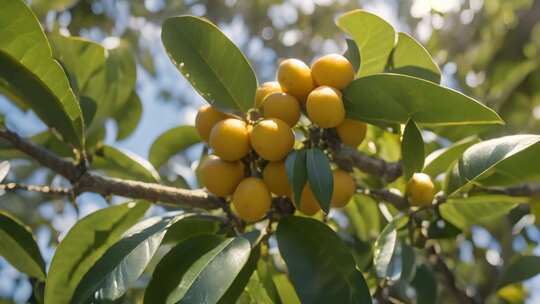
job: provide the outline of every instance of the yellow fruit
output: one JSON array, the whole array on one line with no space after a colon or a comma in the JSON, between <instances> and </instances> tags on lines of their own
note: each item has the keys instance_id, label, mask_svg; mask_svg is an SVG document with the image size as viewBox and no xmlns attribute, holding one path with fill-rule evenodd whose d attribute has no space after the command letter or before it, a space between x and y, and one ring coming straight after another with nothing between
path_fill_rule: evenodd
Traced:
<instances>
[{"instance_id":1,"label":"yellow fruit","mask_svg":"<svg viewBox=\"0 0 540 304\"><path fill-rule=\"evenodd\" d=\"M210 155L203 163L200 169L202 182L208 191L218 196L224 197L233 193L238 185L242 180L244 176L244 167L242 163L238 161L234 162L229 162L221 160L218 156Z\"/></svg>"},{"instance_id":2,"label":"yellow fruit","mask_svg":"<svg viewBox=\"0 0 540 304\"><path fill-rule=\"evenodd\" d=\"M256 106L258 109L262 105L264 98L273 93L281 92L281 88L278 82L277 81L273 81L271 82L267 82L263 83L260 87L257 88L255 98Z\"/></svg>"},{"instance_id":3,"label":"yellow fruit","mask_svg":"<svg viewBox=\"0 0 540 304\"><path fill-rule=\"evenodd\" d=\"M241 120L232 118L228 118L216 124L210 133L209 144L214 151L214 153L222 159L228 161L235 161L240 159L247 155L250 149L249 134L247 126L245 122Z\"/></svg>"},{"instance_id":4,"label":"yellow fruit","mask_svg":"<svg viewBox=\"0 0 540 304\"><path fill-rule=\"evenodd\" d=\"M263 108L263 114L265 118L278 118L282 120L292 127L297 123L300 117L301 113L300 105L297 99L293 96L286 93L272 93L265 98L262 106Z\"/></svg>"},{"instance_id":5,"label":"yellow fruit","mask_svg":"<svg viewBox=\"0 0 540 304\"><path fill-rule=\"evenodd\" d=\"M310 120L314 123L323 128L332 128L337 126L342 123L345 118L345 111L341 95L341 93L332 87L325 86L321 86L312 91L307 98L306 108Z\"/></svg>"},{"instance_id":6,"label":"yellow fruit","mask_svg":"<svg viewBox=\"0 0 540 304\"><path fill-rule=\"evenodd\" d=\"M287 196L291 194L291 189L289 184L284 161L280 161L276 162L271 162L267 164L263 171L263 179L265 183L268 187L271 192L279 196Z\"/></svg>"},{"instance_id":7,"label":"yellow fruit","mask_svg":"<svg viewBox=\"0 0 540 304\"><path fill-rule=\"evenodd\" d=\"M218 111L209 105L201 107L198 111L195 122L195 126L200 136L204 141L208 142L211 130L217 123L227 118L228 118L227 114Z\"/></svg>"},{"instance_id":8,"label":"yellow fruit","mask_svg":"<svg viewBox=\"0 0 540 304\"><path fill-rule=\"evenodd\" d=\"M315 197L309 185L307 184L306 184L303 189L301 196L300 202L300 206L299 211L300 211L306 215L311 216L315 215L319 210L321 210L319 203Z\"/></svg>"},{"instance_id":9,"label":"yellow fruit","mask_svg":"<svg viewBox=\"0 0 540 304\"><path fill-rule=\"evenodd\" d=\"M260 219L264 217L270 209L271 205L271 195L266 185L260 178L250 177L245 179L239 184L234 193L232 202L237 215L246 222L252 222Z\"/></svg>"},{"instance_id":10,"label":"yellow fruit","mask_svg":"<svg viewBox=\"0 0 540 304\"><path fill-rule=\"evenodd\" d=\"M280 63L277 73L277 79L283 92L291 94L301 101L304 101L308 94L313 90L314 86L310 68L303 62L297 59L286 59Z\"/></svg>"},{"instance_id":11,"label":"yellow fruit","mask_svg":"<svg viewBox=\"0 0 540 304\"><path fill-rule=\"evenodd\" d=\"M435 192L435 187L429 175L422 173L415 173L408 182L407 187L407 192L409 200L412 206L430 206L434 198Z\"/></svg>"},{"instance_id":12,"label":"yellow fruit","mask_svg":"<svg viewBox=\"0 0 540 304\"><path fill-rule=\"evenodd\" d=\"M339 137L343 143L347 145L352 147L356 147L361 144L365 137L367 129L366 123L356 120L350 119L346 119L336 127L337 132Z\"/></svg>"},{"instance_id":13,"label":"yellow fruit","mask_svg":"<svg viewBox=\"0 0 540 304\"><path fill-rule=\"evenodd\" d=\"M337 88L338 89L344 89L354 78L354 72L352 64L344 56L337 54L331 54L318 58L312 65L311 69L313 78L317 85L325 85Z\"/></svg>"},{"instance_id":14,"label":"yellow fruit","mask_svg":"<svg viewBox=\"0 0 540 304\"><path fill-rule=\"evenodd\" d=\"M254 126L250 134L250 139L253 149L264 159L271 161L278 161L284 159L288 153L292 150L294 143L294 135L290 127L282 120L275 118L263 120Z\"/></svg>"},{"instance_id":15,"label":"yellow fruit","mask_svg":"<svg viewBox=\"0 0 540 304\"><path fill-rule=\"evenodd\" d=\"M333 191L331 201L331 206L335 208L341 208L345 206L350 200L354 194L356 190L356 184L353 178L350 174L345 171L341 170L334 170L333 173Z\"/></svg>"}]
</instances>

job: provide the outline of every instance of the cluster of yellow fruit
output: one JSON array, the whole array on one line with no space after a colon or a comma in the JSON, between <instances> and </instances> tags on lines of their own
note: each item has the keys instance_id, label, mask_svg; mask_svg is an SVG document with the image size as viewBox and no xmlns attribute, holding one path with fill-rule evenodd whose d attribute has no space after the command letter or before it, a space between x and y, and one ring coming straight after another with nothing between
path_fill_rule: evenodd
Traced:
<instances>
[{"instance_id":1,"label":"cluster of yellow fruit","mask_svg":"<svg viewBox=\"0 0 540 304\"><path fill-rule=\"evenodd\" d=\"M345 57L337 54L330 54L322 57L315 61L311 68L298 59L286 59L278 66L277 82L268 82L261 85L256 91L255 110L260 112L264 118L254 121L223 113L210 106L205 106L199 109L196 119L196 128L202 139L208 143L214 154L207 158L201 166L201 179L208 191L220 197L232 196L232 203L235 211L239 217L248 222L252 222L261 219L271 208L272 193L277 196L286 196L292 199L292 192L288 180L284 160L293 148L295 139L293 128L298 122L303 111L312 123L321 128L336 128L339 137L344 144L356 147L363 141L366 131L366 123L345 118L345 110L341 92L354 78L355 73L351 64ZM333 174L334 186L331 202L333 207L344 207L356 191L356 184L351 175L341 170L335 170ZM308 215L313 215L320 210L320 205L307 183L301 195L300 211ZM242 161L253 149L260 158L267 161L262 169L262 178L256 177L256 172L250 172L252 166L246 166Z\"/></svg>"}]
</instances>

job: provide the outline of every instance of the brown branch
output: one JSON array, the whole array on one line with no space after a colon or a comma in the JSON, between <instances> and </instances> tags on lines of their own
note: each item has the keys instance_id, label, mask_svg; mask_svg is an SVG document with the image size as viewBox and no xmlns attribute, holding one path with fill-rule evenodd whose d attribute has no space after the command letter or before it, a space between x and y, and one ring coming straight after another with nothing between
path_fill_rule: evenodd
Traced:
<instances>
[{"instance_id":1,"label":"brown branch","mask_svg":"<svg viewBox=\"0 0 540 304\"><path fill-rule=\"evenodd\" d=\"M352 169L351 168L355 167L366 173L380 177L387 182L392 182L402 175L402 168L400 163L390 163L378 158L370 156L355 149L342 145L333 148L333 159L339 167Z\"/></svg>"},{"instance_id":2,"label":"brown branch","mask_svg":"<svg viewBox=\"0 0 540 304\"><path fill-rule=\"evenodd\" d=\"M40 185L31 185L16 183L8 183L6 184L0 184L0 191L16 191L21 190L25 191L36 192L44 194L63 195L68 195L72 194L72 189L57 187L46 186Z\"/></svg>"},{"instance_id":3,"label":"brown branch","mask_svg":"<svg viewBox=\"0 0 540 304\"><path fill-rule=\"evenodd\" d=\"M384 201L390 203L395 206L399 210L406 210L410 207L408 200L400 194L395 193L390 190L386 189L366 189L363 193L366 195L370 196L375 199L380 201Z\"/></svg>"}]
</instances>

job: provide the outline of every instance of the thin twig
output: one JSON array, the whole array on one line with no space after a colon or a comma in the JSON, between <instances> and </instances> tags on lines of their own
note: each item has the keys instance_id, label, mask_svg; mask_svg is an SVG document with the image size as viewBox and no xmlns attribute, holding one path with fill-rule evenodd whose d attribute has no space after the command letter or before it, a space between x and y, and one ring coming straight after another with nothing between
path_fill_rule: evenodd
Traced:
<instances>
[{"instance_id":1,"label":"thin twig","mask_svg":"<svg viewBox=\"0 0 540 304\"><path fill-rule=\"evenodd\" d=\"M0 191L16 191L20 190L32 192L38 192L43 194L64 195L68 196L72 194L72 189L59 187L55 187L40 185L32 185L17 183L7 183L5 184L0 184Z\"/></svg>"}]
</instances>

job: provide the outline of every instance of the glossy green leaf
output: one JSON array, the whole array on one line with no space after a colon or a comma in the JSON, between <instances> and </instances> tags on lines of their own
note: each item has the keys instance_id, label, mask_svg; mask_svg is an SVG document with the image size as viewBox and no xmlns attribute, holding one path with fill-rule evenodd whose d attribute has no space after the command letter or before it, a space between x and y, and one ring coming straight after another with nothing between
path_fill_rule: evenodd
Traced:
<instances>
[{"instance_id":1,"label":"glossy green leaf","mask_svg":"<svg viewBox=\"0 0 540 304\"><path fill-rule=\"evenodd\" d=\"M322 150L315 148L307 149L306 156L307 178L312 191L324 212L328 213L330 208L331 199L333 191L333 176L329 160Z\"/></svg>"},{"instance_id":2,"label":"glossy green leaf","mask_svg":"<svg viewBox=\"0 0 540 304\"><path fill-rule=\"evenodd\" d=\"M220 299L218 303L223 304L231 303L235 303L247 286L255 272L261 254L260 246L252 249L251 253L248 260L240 272L236 277L229 288L226 292Z\"/></svg>"},{"instance_id":3,"label":"glossy green leaf","mask_svg":"<svg viewBox=\"0 0 540 304\"><path fill-rule=\"evenodd\" d=\"M184 218L189 216L189 214L166 214L166 215L149 218L137 224L123 234L125 235L105 253L85 275L76 289L73 302L78 303L82 303L89 300L96 301L112 301L121 297L141 275L153 257L161 243L167 230L171 224Z\"/></svg>"},{"instance_id":4,"label":"glossy green leaf","mask_svg":"<svg viewBox=\"0 0 540 304\"><path fill-rule=\"evenodd\" d=\"M402 159L403 173L406 180L410 179L414 173L421 172L424 165L425 151L424 146L424 142L421 133L416 124L413 120L409 120L406 125L403 135L401 151L402 151Z\"/></svg>"},{"instance_id":5,"label":"glossy green leaf","mask_svg":"<svg viewBox=\"0 0 540 304\"><path fill-rule=\"evenodd\" d=\"M200 215L202 216L192 216L176 222L174 223L168 228L163 240L163 243L170 244L176 244L181 242L189 238L200 235L213 234L219 233L220 226L220 222L213 218Z\"/></svg>"},{"instance_id":6,"label":"glossy green leaf","mask_svg":"<svg viewBox=\"0 0 540 304\"><path fill-rule=\"evenodd\" d=\"M37 245L34 237L30 229L17 219L4 211L0 211L0 256L4 258L17 269L31 277L44 281L45 279L45 263Z\"/></svg>"},{"instance_id":7,"label":"glossy green leaf","mask_svg":"<svg viewBox=\"0 0 540 304\"><path fill-rule=\"evenodd\" d=\"M306 150L298 150L290 153L287 158L285 162L286 169L288 180L294 195L293 201L298 209L302 191L307 181L307 179Z\"/></svg>"},{"instance_id":8,"label":"glossy green leaf","mask_svg":"<svg viewBox=\"0 0 540 304\"><path fill-rule=\"evenodd\" d=\"M158 169L166 163L173 156L181 152L187 148L202 141L195 127L191 126L179 126L168 130L160 135L153 143L149 152L149 161Z\"/></svg>"},{"instance_id":9,"label":"glossy green leaf","mask_svg":"<svg viewBox=\"0 0 540 304\"><path fill-rule=\"evenodd\" d=\"M213 24L205 19L192 16L181 16L167 19L162 25L162 41L172 62L199 93L204 98L215 107L225 112L238 111L245 112L252 107L255 101L255 93L257 85L256 76L246 58L236 46Z\"/></svg>"},{"instance_id":10,"label":"glossy green leaf","mask_svg":"<svg viewBox=\"0 0 540 304\"><path fill-rule=\"evenodd\" d=\"M131 202L99 210L83 218L72 227L56 249L47 277L45 293L45 303L70 303L77 287L81 281L83 277L104 254L110 248L121 238L123 234L141 218L151 204L144 202Z\"/></svg>"},{"instance_id":11,"label":"glossy green leaf","mask_svg":"<svg viewBox=\"0 0 540 304\"><path fill-rule=\"evenodd\" d=\"M118 109L114 115L114 119L116 120L118 129L116 139L121 140L125 139L131 135L136 129L140 121L142 116L143 106L141 101L138 95L134 92L133 92L123 106Z\"/></svg>"},{"instance_id":12,"label":"glossy green leaf","mask_svg":"<svg viewBox=\"0 0 540 304\"><path fill-rule=\"evenodd\" d=\"M249 241L242 237L224 239L213 235L201 235L189 239L177 245L166 254L157 266L145 294L144 303L216 303L225 293L248 260L251 251Z\"/></svg>"},{"instance_id":13,"label":"glossy green leaf","mask_svg":"<svg viewBox=\"0 0 540 304\"><path fill-rule=\"evenodd\" d=\"M425 162L424 167L422 171L427 174L434 178L440 174L446 172L453 163L461 157L466 149L472 145L479 142L479 140L476 136L472 136L464 139L453 144L447 147L436 150L431 153L425 158Z\"/></svg>"},{"instance_id":14,"label":"glossy green leaf","mask_svg":"<svg viewBox=\"0 0 540 304\"><path fill-rule=\"evenodd\" d=\"M356 73L359 70L360 66L360 53L358 49L358 47L354 41L350 39L346 39L347 46L347 50L345 52L343 56L347 58L351 63L353 67L353 69Z\"/></svg>"},{"instance_id":15,"label":"glossy green leaf","mask_svg":"<svg viewBox=\"0 0 540 304\"><path fill-rule=\"evenodd\" d=\"M337 20L338 27L345 32L351 35L359 49L361 62L360 68L357 76L361 77L383 72L387 64L391 52L395 45L396 35L394 28L383 19L371 13L361 10L354 10L340 16Z\"/></svg>"},{"instance_id":16,"label":"glossy green leaf","mask_svg":"<svg viewBox=\"0 0 540 304\"><path fill-rule=\"evenodd\" d=\"M429 53L422 45L409 35L400 31L398 34L398 42L392 53L391 59L391 67L388 72L408 75L424 79L439 84L441 79L441 72L438 66L434 61Z\"/></svg>"},{"instance_id":17,"label":"glossy green leaf","mask_svg":"<svg viewBox=\"0 0 540 304\"><path fill-rule=\"evenodd\" d=\"M540 155L540 135L515 135L511 136L506 136L481 142L470 147L466 150L453 171L448 183L447 189L448 193L453 193L465 186L476 183L486 186L506 186L531 182L535 182L540 180L540 162L538 162L538 155Z\"/></svg>"},{"instance_id":18,"label":"glossy green leaf","mask_svg":"<svg viewBox=\"0 0 540 304\"><path fill-rule=\"evenodd\" d=\"M429 267L423 264L419 266L417 270L414 278L411 284L416 290L417 298L417 304L430 304L437 303L437 291L438 287L437 283L437 279Z\"/></svg>"},{"instance_id":19,"label":"glossy green leaf","mask_svg":"<svg viewBox=\"0 0 540 304\"><path fill-rule=\"evenodd\" d=\"M113 177L136 180L147 182L159 182L160 178L159 175L152 165L146 160L128 151L118 148L106 145L97 150L93 160L92 167L95 169L100 170Z\"/></svg>"},{"instance_id":20,"label":"glossy green leaf","mask_svg":"<svg viewBox=\"0 0 540 304\"><path fill-rule=\"evenodd\" d=\"M303 303L372 303L368 287L361 273L356 269L354 260L348 248L340 239L335 232L323 223L313 219L301 217L290 216L280 219L276 233L279 250L288 267L290 277L300 298Z\"/></svg>"},{"instance_id":21,"label":"glossy green leaf","mask_svg":"<svg viewBox=\"0 0 540 304\"><path fill-rule=\"evenodd\" d=\"M395 256L400 257L400 253L401 249L397 240L397 224L401 217L397 217L390 221L382 231L378 237L374 245L374 252L373 261L378 278L394 281L398 279L401 275L402 268L401 267L401 261L397 262ZM396 248L399 251L396 255ZM395 263L392 263L393 259Z\"/></svg>"},{"instance_id":22,"label":"glossy green leaf","mask_svg":"<svg viewBox=\"0 0 540 304\"><path fill-rule=\"evenodd\" d=\"M7 161L2 161L0 164L0 182L2 182L8 174L10 169L10 163Z\"/></svg>"},{"instance_id":23,"label":"glossy green leaf","mask_svg":"<svg viewBox=\"0 0 540 304\"><path fill-rule=\"evenodd\" d=\"M497 113L475 100L452 89L440 86L429 81L405 75L395 74L377 74L354 80L344 91L344 101L348 117L379 125L395 124L396 123L405 124L409 119L413 119L420 126L461 125L484 124L498 124L503 123Z\"/></svg>"},{"instance_id":24,"label":"glossy green leaf","mask_svg":"<svg viewBox=\"0 0 540 304\"><path fill-rule=\"evenodd\" d=\"M523 281L533 277L540 273L540 257L538 256L524 255L526 256L518 256L511 260L507 266L503 270L499 281L498 288Z\"/></svg>"},{"instance_id":25,"label":"glossy green leaf","mask_svg":"<svg viewBox=\"0 0 540 304\"><path fill-rule=\"evenodd\" d=\"M55 129L68 142L79 148L84 145L84 124L81 110L71 88L67 77L59 63L53 59L50 45L37 18L22 0L0 0L0 62L0 79L8 83L12 94L17 96L32 108L32 109L49 127Z\"/></svg>"},{"instance_id":26,"label":"glossy green leaf","mask_svg":"<svg viewBox=\"0 0 540 304\"><path fill-rule=\"evenodd\" d=\"M449 222L458 227L464 230L474 224L481 224L495 219L506 214L520 203L526 203L529 198L521 197L514 197L502 195L482 195L480 196L473 196L466 198L449 199L448 201L440 205L439 209L442 217Z\"/></svg>"}]
</instances>

